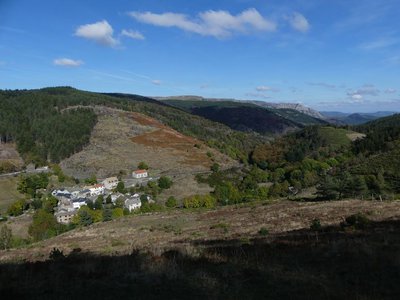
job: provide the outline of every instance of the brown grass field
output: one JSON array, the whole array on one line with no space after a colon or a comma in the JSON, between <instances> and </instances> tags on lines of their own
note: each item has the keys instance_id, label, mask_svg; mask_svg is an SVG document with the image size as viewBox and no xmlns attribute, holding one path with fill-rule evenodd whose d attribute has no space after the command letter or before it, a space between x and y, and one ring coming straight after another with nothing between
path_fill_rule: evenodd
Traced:
<instances>
[{"instance_id":1,"label":"brown grass field","mask_svg":"<svg viewBox=\"0 0 400 300\"><path fill-rule=\"evenodd\" d=\"M77 229L54 238L22 248L0 252L0 294L3 299L39 298L44 299L114 299L119 297L141 299L354 299L398 299L400 294L399 278L400 272L400 201L384 202L347 200L334 202L312 202L307 203L283 201L272 203L258 203L207 210L188 211L178 210L127 217L107 223L98 223L87 228ZM362 226L339 226L345 217L360 212L370 220ZM308 229L313 218L320 218L322 228L317 230ZM53 248L61 249L62 253L56 251L49 257Z\"/></svg>"}]
</instances>

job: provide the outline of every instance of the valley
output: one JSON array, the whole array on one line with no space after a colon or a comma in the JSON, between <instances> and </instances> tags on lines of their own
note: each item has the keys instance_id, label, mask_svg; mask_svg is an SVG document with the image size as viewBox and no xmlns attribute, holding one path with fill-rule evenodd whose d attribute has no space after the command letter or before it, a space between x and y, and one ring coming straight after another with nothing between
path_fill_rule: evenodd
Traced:
<instances>
[{"instance_id":1,"label":"valley","mask_svg":"<svg viewBox=\"0 0 400 300\"><path fill-rule=\"evenodd\" d=\"M186 99L157 100L136 95L120 94L101 94L63 87L1 93L4 116L0 134L6 143L1 144L3 172L21 171L13 176L0 177L0 231L0 269L18 277L28 268L56 268L61 279L68 272L80 272L78 266L97 269L106 259L109 267L121 263L131 268L145 289L156 286L163 297L174 290L167 271L171 265L177 273L171 279L193 278L185 265L192 265L201 276L195 278L200 285L207 285L211 277L216 284L201 290L211 296L224 295L216 286L232 287L225 280L224 270L236 270L236 283L247 279L246 268L263 280L297 274L291 280L294 290L301 290L300 298L307 298L307 289L299 288L325 285L330 296L338 286L345 286L342 296L362 294L370 277L364 277L363 266L390 242L396 246L388 251L393 256L399 244L396 236L400 215L399 155L397 146L400 140L399 114L355 126L335 126L288 106L264 107L251 103ZM353 259L354 275L364 288L348 289L345 279L337 276L336 267L344 271L349 263L339 260L342 255ZM300 283L296 265L302 265L308 275ZM272 292L257 285L253 296ZM36 282L48 281L61 285L55 278L38 277ZM330 275L332 283L317 278L321 273ZM249 292L246 285L236 290L236 296ZM27 277L21 289L31 289L31 279ZM309 258L308 253L319 256L320 264ZM124 285L134 286L129 278L123 278ZM381 264L387 265L392 263L389 255ZM197 289L185 283L189 294ZM18 106L25 118L12 111ZM14 118L20 118L21 125L15 126ZM52 292L42 289L36 296ZM320 269L322 263L330 265L328 269ZM312 294L321 296L320 289L316 289ZM93 287L98 288L99 281L92 281ZM380 287L371 292L382 294ZM68 286L72 292L81 288ZM116 269L113 276L122 277ZM116 289L117 296L125 290ZM166 291L159 287L165 282ZM393 281L385 277L388 285ZM0 278L12 286L8 279ZM149 285L148 278L156 282Z\"/></svg>"}]
</instances>

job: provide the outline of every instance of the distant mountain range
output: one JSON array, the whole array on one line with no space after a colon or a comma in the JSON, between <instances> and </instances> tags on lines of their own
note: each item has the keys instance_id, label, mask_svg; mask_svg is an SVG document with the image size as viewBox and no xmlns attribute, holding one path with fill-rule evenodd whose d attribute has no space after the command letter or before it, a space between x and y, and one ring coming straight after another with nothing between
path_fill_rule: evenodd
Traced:
<instances>
[{"instance_id":1,"label":"distant mountain range","mask_svg":"<svg viewBox=\"0 0 400 300\"><path fill-rule=\"evenodd\" d=\"M396 112L390 111L382 111L370 113L347 113L332 111L325 111L320 113L325 117L325 119L332 123L340 125L354 125L363 124L383 117L390 116L396 114Z\"/></svg>"},{"instance_id":2,"label":"distant mountain range","mask_svg":"<svg viewBox=\"0 0 400 300\"><path fill-rule=\"evenodd\" d=\"M209 99L196 96L177 96L175 97L157 97L156 99L164 103L181 109L194 115L197 115L210 120L224 124L233 129L246 132L253 131L262 134L279 134L306 126L306 125L327 124L322 118L324 117L317 112L300 104L267 103L260 101L246 101L231 99L217 99L213 98Z\"/></svg>"},{"instance_id":3,"label":"distant mountain range","mask_svg":"<svg viewBox=\"0 0 400 300\"><path fill-rule=\"evenodd\" d=\"M152 98L169 105L182 109L186 111L227 125L234 129L243 131L252 130L261 133L271 132L276 133L281 133L292 127L301 127L307 125L330 123L337 125L357 125L361 124L398 113L393 111L381 111L370 113L349 113L334 111L319 111L303 105L299 103L275 103L256 100L239 100L231 98L205 98L200 96L190 95L180 95L182 96L159 97L152 97ZM259 118L262 114L269 120L266 123L257 118L256 128L252 128L249 124L243 124L238 120L238 107L243 107L246 106L246 112L242 115L248 123L249 114L255 113ZM255 107L259 107L269 110L261 113ZM286 120L276 121L276 115ZM224 113L224 120L220 120L221 113ZM296 123L287 125L287 121ZM234 116L228 117L232 112ZM219 107L218 111L215 107Z\"/></svg>"}]
</instances>

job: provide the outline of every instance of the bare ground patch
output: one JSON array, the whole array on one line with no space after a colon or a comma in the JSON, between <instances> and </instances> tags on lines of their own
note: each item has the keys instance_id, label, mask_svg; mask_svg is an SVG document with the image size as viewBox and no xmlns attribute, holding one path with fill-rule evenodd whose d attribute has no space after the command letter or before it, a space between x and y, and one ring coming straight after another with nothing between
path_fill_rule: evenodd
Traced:
<instances>
[{"instance_id":1,"label":"bare ground patch","mask_svg":"<svg viewBox=\"0 0 400 300\"><path fill-rule=\"evenodd\" d=\"M66 174L79 178L86 178L95 173L99 179L118 174L121 170L128 174L135 169L139 162L144 161L150 166L150 175L155 176L160 174L172 176L183 174L191 177L195 172L208 171L213 162L206 152L213 152L213 159L220 164L222 168L231 167L238 163L215 150L208 147L202 142L190 137L183 135L153 119L138 113L133 113L102 107L96 107L95 110L98 115L98 122L93 130L89 145L80 152L73 155L60 164Z\"/></svg>"}]
</instances>

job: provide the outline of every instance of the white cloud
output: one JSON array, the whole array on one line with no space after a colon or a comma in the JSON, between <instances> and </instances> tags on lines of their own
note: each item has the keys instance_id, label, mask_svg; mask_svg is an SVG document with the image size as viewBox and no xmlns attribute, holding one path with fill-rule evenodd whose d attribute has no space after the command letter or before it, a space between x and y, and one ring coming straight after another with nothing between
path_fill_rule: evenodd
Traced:
<instances>
[{"instance_id":1,"label":"white cloud","mask_svg":"<svg viewBox=\"0 0 400 300\"><path fill-rule=\"evenodd\" d=\"M67 58L58 58L53 61L53 64L58 66L73 67L77 67L83 64L83 61L79 60L75 60Z\"/></svg>"},{"instance_id":2,"label":"white cloud","mask_svg":"<svg viewBox=\"0 0 400 300\"><path fill-rule=\"evenodd\" d=\"M264 92L268 91L277 92L280 90L272 87L266 86L259 86L255 88L257 92Z\"/></svg>"},{"instance_id":3,"label":"white cloud","mask_svg":"<svg viewBox=\"0 0 400 300\"><path fill-rule=\"evenodd\" d=\"M324 82L308 82L309 85L314 86L318 86L331 89L335 89L336 87L336 85Z\"/></svg>"},{"instance_id":4,"label":"white cloud","mask_svg":"<svg viewBox=\"0 0 400 300\"><path fill-rule=\"evenodd\" d=\"M91 24L82 25L77 28L75 32L76 36L92 40L99 44L107 46L111 46L113 47L119 44L118 40L113 37L113 29L111 25L105 20L99 22Z\"/></svg>"},{"instance_id":5,"label":"white cloud","mask_svg":"<svg viewBox=\"0 0 400 300\"><path fill-rule=\"evenodd\" d=\"M392 94L397 92L397 90L392 88L389 88L385 90L384 93L388 94Z\"/></svg>"},{"instance_id":6,"label":"white cloud","mask_svg":"<svg viewBox=\"0 0 400 300\"><path fill-rule=\"evenodd\" d=\"M276 24L262 16L256 9L250 8L237 15L232 15L230 12L221 10L217 11L211 10L199 13L197 18L192 19L188 16L184 14L174 13L169 12L160 14L149 12L130 12L129 15L137 21L144 23L162 27L175 27L180 29L186 31L206 36L212 36L218 38L222 38L231 36L236 33L241 33L246 34L253 30L264 31L275 31L276 27Z\"/></svg>"},{"instance_id":7,"label":"white cloud","mask_svg":"<svg viewBox=\"0 0 400 300\"><path fill-rule=\"evenodd\" d=\"M257 93L250 92L252 93L246 93L247 98L248 97L255 98L268 99L272 98L264 93L259 92Z\"/></svg>"},{"instance_id":8,"label":"white cloud","mask_svg":"<svg viewBox=\"0 0 400 300\"><path fill-rule=\"evenodd\" d=\"M139 31L131 30L127 30L123 29L121 32L121 35L124 36L134 39L140 40L144 40L145 38Z\"/></svg>"},{"instance_id":9,"label":"white cloud","mask_svg":"<svg viewBox=\"0 0 400 300\"><path fill-rule=\"evenodd\" d=\"M347 91L347 95L352 99L356 99L354 100L360 99L364 97L362 96L378 96L380 92L380 90L373 85L371 84L367 84L355 90L351 90Z\"/></svg>"},{"instance_id":10,"label":"white cloud","mask_svg":"<svg viewBox=\"0 0 400 300\"><path fill-rule=\"evenodd\" d=\"M352 97L351 98L354 100L362 100L363 98L364 97L360 94L354 94L350 96Z\"/></svg>"},{"instance_id":11,"label":"white cloud","mask_svg":"<svg viewBox=\"0 0 400 300\"><path fill-rule=\"evenodd\" d=\"M384 38L360 45L360 48L364 50L374 50L376 49L385 48L398 44L399 41L397 39L389 38L385 37L387 38Z\"/></svg>"},{"instance_id":12,"label":"white cloud","mask_svg":"<svg viewBox=\"0 0 400 300\"><path fill-rule=\"evenodd\" d=\"M307 19L301 14L297 12L294 12L291 16L287 17L287 19L292 28L296 30L297 31L304 33L308 32L310 29L310 25Z\"/></svg>"},{"instance_id":13,"label":"white cloud","mask_svg":"<svg viewBox=\"0 0 400 300\"><path fill-rule=\"evenodd\" d=\"M161 85L161 81L159 80L151 80L151 83L155 85Z\"/></svg>"}]
</instances>

